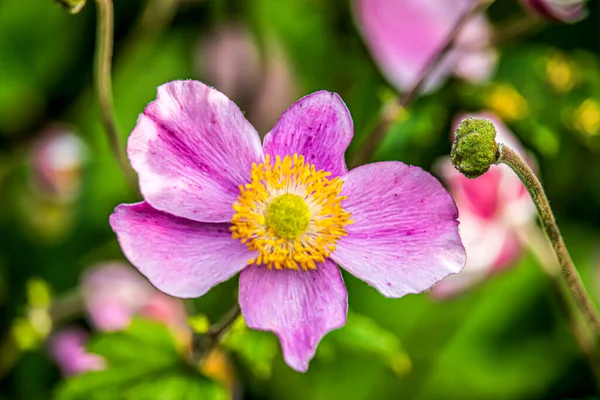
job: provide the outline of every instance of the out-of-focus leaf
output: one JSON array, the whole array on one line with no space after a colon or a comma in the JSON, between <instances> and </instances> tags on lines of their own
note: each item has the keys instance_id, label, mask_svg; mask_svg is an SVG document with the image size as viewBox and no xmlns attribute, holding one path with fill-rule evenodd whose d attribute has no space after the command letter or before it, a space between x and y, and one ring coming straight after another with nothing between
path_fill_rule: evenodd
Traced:
<instances>
[{"instance_id":1,"label":"out-of-focus leaf","mask_svg":"<svg viewBox=\"0 0 600 400\"><path fill-rule=\"evenodd\" d=\"M70 13L75 14L81 11L85 5L86 4L86 0L55 0Z\"/></svg>"},{"instance_id":2,"label":"out-of-focus leaf","mask_svg":"<svg viewBox=\"0 0 600 400\"><path fill-rule=\"evenodd\" d=\"M133 399L137 400L154 399L198 399L219 400L227 398L227 393L222 386L200 374L184 363L167 328L162 325L147 321L135 320L125 332L106 333L94 339L89 346L89 350L104 357L108 366L106 370L94 371L69 379L58 390L55 397L57 400L102 399Z\"/></svg>"},{"instance_id":3,"label":"out-of-focus leaf","mask_svg":"<svg viewBox=\"0 0 600 400\"><path fill-rule=\"evenodd\" d=\"M395 371L398 375L404 375L410 370L412 365L409 357L402 348L399 340L394 334L378 325L374 320L366 316L349 312L346 324L343 328L333 331L328 335L327 340L332 340L338 345L354 351L370 353L378 356Z\"/></svg>"},{"instance_id":4,"label":"out-of-focus leaf","mask_svg":"<svg viewBox=\"0 0 600 400\"><path fill-rule=\"evenodd\" d=\"M242 318L238 318L230 331L225 337L222 344L228 349L234 352L249 368L257 377L265 379L271 376L273 359L277 353L277 340L273 334L249 329Z\"/></svg>"}]
</instances>

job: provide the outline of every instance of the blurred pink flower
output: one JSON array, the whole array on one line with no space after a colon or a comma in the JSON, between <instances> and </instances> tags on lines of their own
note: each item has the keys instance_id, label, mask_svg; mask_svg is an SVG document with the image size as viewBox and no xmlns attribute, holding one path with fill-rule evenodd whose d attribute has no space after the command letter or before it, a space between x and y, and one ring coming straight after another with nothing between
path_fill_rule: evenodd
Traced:
<instances>
[{"instance_id":1,"label":"blurred pink flower","mask_svg":"<svg viewBox=\"0 0 600 400\"><path fill-rule=\"evenodd\" d=\"M187 322L187 314L182 301L155 290L133 267L121 262L111 262L92 266L83 277L81 290L92 327L99 331L112 331L126 329L134 316L141 316L164 324L169 327L180 343L186 345L191 338L191 332ZM82 329L71 327L56 333L50 341L49 346L50 355L57 363L65 375L72 375L91 370L103 369L104 365L103 359L96 355L88 353L85 349L88 333Z\"/></svg>"},{"instance_id":2,"label":"blurred pink flower","mask_svg":"<svg viewBox=\"0 0 600 400\"><path fill-rule=\"evenodd\" d=\"M88 353L85 348L88 337L88 333L82 328L71 327L57 332L50 338L49 345L49 353L58 365L64 375L69 376L79 374L87 371L98 370L105 368L105 363L101 356L94 354Z\"/></svg>"},{"instance_id":3,"label":"blurred pink flower","mask_svg":"<svg viewBox=\"0 0 600 400\"><path fill-rule=\"evenodd\" d=\"M241 23L231 23L218 26L201 41L195 56L196 67L203 80L220 90L247 111L247 116L259 132L265 133L273 126L279 116L297 97L297 84L285 53L280 45L271 37L267 37L264 44L264 54L261 54L250 30Z\"/></svg>"},{"instance_id":4,"label":"blurred pink flower","mask_svg":"<svg viewBox=\"0 0 600 400\"><path fill-rule=\"evenodd\" d=\"M38 192L61 201L70 201L78 196L81 185L81 170L85 161L87 150L85 145L81 139L75 135L69 126L61 124L55 124L46 128L32 146L30 160L32 168L32 184Z\"/></svg>"},{"instance_id":5,"label":"blurred pink flower","mask_svg":"<svg viewBox=\"0 0 600 400\"><path fill-rule=\"evenodd\" d=\"M83 278L82 290L86 307L94 328L103 331L121 330L127 327L134 316L139 315L162 323L178 331L187 329L187 317L185 309L181 301L156 290L136 270L124 263L114 262L97 265L89 269Z\"/></svg>"},{"instance_id":6,"label":"blurred pink flower","mask_svg":"<svg viewBox=\"0 0 600 400\"><path fill-rule=\"evenodd\" d=\"M559 22L572 23L579 21L587 16L588 13L585 0L521 0L521 3L531 12L541 17Z\"/></svg>"},{"instance_id":7,"label":"blurred pink flower","mask_svg":"<svg viewBox=\"0 0 600 400\"><path fill-rule=\"evenodd\" d=\"M442 180L446 183L456 202L459 210L460 234L467 253L467 263L461 272L446 278L432 288L431 292L435 297L446 298L459 293L497 272L512 265L522 255L522 247L516 232L526 224L531 223L535 215L535 209L525 188L511 169L505 165L493 165L485 175L473 180L467 178L454 169L449 159L444 159L439 165ZM497 116L488 112L468 115L474 117L491 120L497 128L497 142L506 144L525 158L524 152L518 141ZM454 121L456 127L467 115L462 115Z\"/></svg>"},{"instance_id":8,"label":"blurred pink flower","mask_svg":"<svg viewBox=\"0 0 600 400\"><path fill-rule=\"evenodd\" d=\"M441 50L459 19L473 4L474 0L356 0L354 6L356 19L365 41L377 64L389 81L399 90L403 92L411 90L418 82L422 74L437 52ZM490 47L491 37L491 27L483 14L470 19L457 38L455 46L441 62L425 83L425 91L430 91L438 87L452 74L475 83L488 79L494 71L497 56L495 51Z\"/></svg>"}]
</instances>

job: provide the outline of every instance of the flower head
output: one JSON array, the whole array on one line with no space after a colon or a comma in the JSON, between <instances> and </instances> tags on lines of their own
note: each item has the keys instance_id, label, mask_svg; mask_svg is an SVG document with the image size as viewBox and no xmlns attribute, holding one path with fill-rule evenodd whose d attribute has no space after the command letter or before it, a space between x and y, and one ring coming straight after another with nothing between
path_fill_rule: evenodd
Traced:
<instances>
[{"instance_id":1,"label":"flower head","mask_svg":"<svg viewBox=\"0 0 600 400\"><path fill-rule=\"evenodd\" d=\"M30 161L32 169L32 186L39 192L60 202L69 202L74 200L79 194L81 187L81 176L86 157L87 149L83 142L73 131L69 126L61 124L55 124L46 128L35 142L31 150Z\"/></svg>"},{"instance_id":2,"label":"flower head","mask_svg":"<svg viewBox=\"0 0 600 400\"><path fill-rule=\"evenodd\" d=\"M543 18L560 22L571 23L577 22L586 17L588 13L585 0L521 0L521 3L531 12Z\"/></svg>"},{"instance_id":3,"label":"flower head","mask_svg":"<svg viewBox=\"0 0 600 400\"><path fill-rule=\"evenodd\" d=\"M112 262L96 265L87 271L82 280L82 289L85 305L93 327L101 331L110 331L121 330L127 327L134 316L142 316L163 323L182 335L188 331L186 310L180 300L166 295L156 290L138 273L125 263L117 262Z\"/></svg>"},{"instance_id":4,"label":"flower head","mask_svg":"<svg viewBox=\"0 0 600 400\"><path fill-rule=\"evenodd\" d=\"M82 278L81 289L85 306L92 328L97 331L117 331L127 328L135 316L139 316L162 323L171 329L176 339L186 346L191 338L191 332L187 324L187 313L180 299L173 298L155 289L128 264L120 262L108 262L92 266ZM69 327L55 333L49 343L49 353L65 375L74 375L93 370L106 368L103 357L88 352L85 348L89 333L81 328Z\"/></svg>"},{"instance_id":5,"label":"flower head","mask_svg":"<svg viewBox=\"0 0 600 400\"><path fill-rule=\"evenodd\" d=\"M110 220L125 255L158 289L177 297L197 297L241 271L239 297L241 311L249 327L273 332L279 337L286 362L296 370L305 371L318 343L326 333L345 324L347 311L347 293L337 263L390 298L421 292L448 275L459 271L466 260L457 229L457 209L451 197L435 178L418 168L395 162L370 164L348 171L343 156L353 136L353 123L347 108L338 95L322 90L298 100L283 114L261 144L257 133L236 105L219 92L197 81L174 81L158 88L158 98L145 109L129 139L128 152L132 165L138 174L144 203L117 206Z\"/></svg>"},{"instance_id":6,"label":"flower head","mask_svg":"<svg viewBox=\"0 0 600 400\"><path fill-rule=\"evenodd\" d=\"M439 298L444 298L457 294L481 281L513 264L523 252L517 232L525 225L532 222L535 215L535 209L523 184L507 165L492 165L486 173L475 179L469 179L455 169L448 158L440 162L440 173L447 184L458 206L461 225L461 234L468 256L467 263L461 273L448 277L432 288L432 294ZM496 126L496 142L506 144L524 156L524 152L517 140L497 116L490 113L480 113L469 116L488 120ZM463 119L462 115L457 122Z\"/></svg>"},{"instance_id":7,"label":"flower head","mask_svg":"<svg viewBox=\"0 0 600 400\"><path fill-rule=\"evenodd\" d=\"M434 57L444 46L458 21L473 5L476 0L355 0L354 8L357 24L372 55L385 76L397 89L403 92L411 90L418 82L423 72ZM497 56L495 51L490 47L491 37L491 29L484 15L478 15L467 22L456 39L454 47L446 56L425 83L425 90L434 90L452 74L472 82L486 81L493 72Z\"/></svg>"}]
</instances>

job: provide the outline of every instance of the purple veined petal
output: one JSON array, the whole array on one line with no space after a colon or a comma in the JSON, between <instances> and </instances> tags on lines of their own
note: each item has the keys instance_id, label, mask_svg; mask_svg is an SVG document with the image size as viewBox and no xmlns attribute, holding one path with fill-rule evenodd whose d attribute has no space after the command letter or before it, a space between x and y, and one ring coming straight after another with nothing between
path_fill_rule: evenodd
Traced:
<instances>
[{"instance_id":1,"label":"purple veined petal","mask_svg":"<svg viewBox=\"0 0 600 400\"><path fill-rule=\"evenodd\" d=\"M437 179L417 167L408 166L400 162L381 162L358 167L341 177L344 182L341 195L348 197L342 204L345 210L350 213L354 223L346 226L348 236L341 238L331 258L352 274L372 285L384 295L390 297L400 297L409 293L420 293L450 274L459 272L465 264L466 258L465 251L458 233L457 208L452 198Z\"/></svg>"},{"instance_id":2,"label":"purple veined petal","mask_svg":"<svg viewBox=\"0 0 600 400\"><path fill-rule=\"evenodd\" d=\"M262 163L262 153L259 136L236 105L223 94L199 81L171 81L159 87L157 99L148 105L143 114L141 114L128 142L128 154L132 165L139 175L140 188L145 200L153 207L177 216L204 222L228 222L234 214L232 207L239 193L239 185L248 182L252 162Z\"/></svg>"},{"instance_id":3,"label":"purple veined petal","mask_svg":"<svg viewBox=\"0 0 600 400\"><path fill-rule=\"evenodd\" d=\"M128 204L118 205L110 218L110 223L118 238L122 251L133 265L158 289L173 296L185 298L202 296L212 287L228 279L244 268L249 260L256 256L253 252L248 251L247 247L239 241L232 239L228 224L203 223L180 218L154 209L146 203Z\"/></svg>"},{"instance_id":4,"label":"purple veined petal","mask_svg":"<svg viewBox=\"0 0 600 400\"><path fill-rule=\"evenodd\" d=\"M264 153L273 156L278 155L282 157L296 153L303 156L307 162L315 165L317 169L331 172L333 177L344 174L347 170L344 155L353 137L353 124L351 116L344 102L337 94L326 91L319 91L304 97L297 101L281 116L273 129L265 136L263 149Z\"/></svg>"},{"instance_id":5,"label":"purple veined petal","mask_svg":"<svg viewBox=\"0 0 600 400\"><path fill-rule=\"evenodd\" d=\"M324 335L345 325L347 313L347 292L339 268L329 259L318 265L316 270L300 271L287 269L279 270L269 270L264 266L251 266L241 272L239 298L241 310L247 324L250 328L274 332L279 338L286 363L295 370L305 372L308 368L309 361L313 358L318 344Z\"/></svg>"}]
</instances>

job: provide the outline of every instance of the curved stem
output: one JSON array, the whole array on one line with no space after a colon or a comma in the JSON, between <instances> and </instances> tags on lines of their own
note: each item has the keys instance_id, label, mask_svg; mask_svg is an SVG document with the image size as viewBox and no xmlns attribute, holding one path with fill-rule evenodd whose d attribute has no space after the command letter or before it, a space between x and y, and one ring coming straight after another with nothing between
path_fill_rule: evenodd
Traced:
<instances>
[{"instance_id":1,"label":"curved stem","mask_svg":"<svg viewBox=\"0 0 600 400\"><path fill-rule=\"evenodd\" d=\"M386 112L376 125L372 131L363 147L358 151L352 161L350 166L354 167L369 162L375 152L384 139L398 112L406 108L416 97L421 91L429 77L452 48L460 33L468 22L476 15L483 12L491 3L494 0L479 0L461 16L451 31L442 47L433 55L419 75L419 79L415 85L405 94L398 98L396 106L392 108L397 112Z\"/></svg>"},{"instance_id":2,"label":"curved stem","mask_svg":"<svg viewBox=\"0 0 600 400\"><path fill-rule=\"evenodd\" d=\"M518 154L504 144L498 144L497 163L503 163L511 167L526 187L535 205L543 228L558 259L566 285L577 306L586 319L595 329L596 336L600 336L600 317L594 304L591 300L572 261L557 225L548 200L542 186L534 173Z\"/></svg>"},{"instance_id":3,"label":"curved stem","mask_svg":"<svg viewBox=\"0 0 600 400\"><path fill-rule=\"evenodd\" d=\"M600 355L597 350L594 339L595 335L595 331L590 331L590 326L581 318L581 314L575 306L564 284L559 278L560 266L557 259L544 236L537 226L531 224L516 230L519 241L538 259L540 267L550 281L552 294L576 342L587 361L596 379L596 382L600 384Z\"/></svg>"},{"instance_id":4,"label":"curved stem","mask_svg":"<svg viewBox=\"0 0 600 400\"><path fill-rule=\"evenodd\" d=\"M111 66L113 50L114 24L114 13L112 0L96 0L97 8L97 22L96 47L94 73L95 86L102 115L102 121L108 138L109 144L129 184L136 188L135 177L130 169L123 151L121 148L116 120L113 108L113 104L111 74Z\"/></svg>"}]
</instances>

